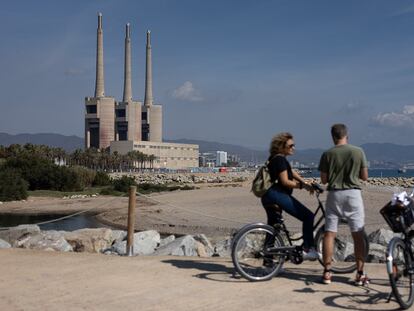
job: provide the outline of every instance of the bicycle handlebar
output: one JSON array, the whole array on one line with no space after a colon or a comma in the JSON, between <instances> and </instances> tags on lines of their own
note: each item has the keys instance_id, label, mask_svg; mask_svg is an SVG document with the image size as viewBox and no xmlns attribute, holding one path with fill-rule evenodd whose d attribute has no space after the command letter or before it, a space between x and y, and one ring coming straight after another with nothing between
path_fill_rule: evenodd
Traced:
<instances>
[{"instance_id":1,"label":"bicycle handlebar","mask_svg":"<svg viewBox=\"0 0 414 311\"><path fill-rule=\"evenodd\" d=\"M320 185L317 183L312 183L312 186L315 191L320 194L324 192L324 190L321 185Z\"/></svg>"}]
</instances>

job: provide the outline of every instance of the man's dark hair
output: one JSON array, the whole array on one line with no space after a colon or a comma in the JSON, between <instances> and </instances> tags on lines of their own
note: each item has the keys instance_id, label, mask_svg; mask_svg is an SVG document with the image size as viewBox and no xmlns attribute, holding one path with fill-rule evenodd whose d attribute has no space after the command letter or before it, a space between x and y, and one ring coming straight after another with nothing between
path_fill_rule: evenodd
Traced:
<instances>
[{"instance_id":1,"label":"man's dark hair","mask_svg":"<svg viewBox=\"0 0 414 311\"><path fill-rule=\"evenodd\" d=\"M334 141L337 141L347 136L348 133L347 128L345 124L333 124L331 128L331 134Z\"/></svg>"}]
</instances>

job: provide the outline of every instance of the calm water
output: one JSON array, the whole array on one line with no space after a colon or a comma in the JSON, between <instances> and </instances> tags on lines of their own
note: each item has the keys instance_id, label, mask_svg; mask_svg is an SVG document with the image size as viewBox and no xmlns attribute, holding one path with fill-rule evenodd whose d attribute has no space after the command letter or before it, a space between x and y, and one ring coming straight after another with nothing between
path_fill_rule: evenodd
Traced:
<instances>
[{"instance_id":1,"label":"calm water","mask_svg":"<svg viewBox=\"0 0 414 311\"><path fill-rule=\"evenodd\" d=\"M44 224L39 226L41 230L55 230L72 231L85 228L92 228L109 227L97 221L93 215L80 214L70 218L65 219L55 222ZM63 217L65 215L57 215L53 214L45 215L26 215L4 214L0 214L0 227L9 227L16 226L22 224L34 224L51 220Z\"/></svg>"}]
</instances>

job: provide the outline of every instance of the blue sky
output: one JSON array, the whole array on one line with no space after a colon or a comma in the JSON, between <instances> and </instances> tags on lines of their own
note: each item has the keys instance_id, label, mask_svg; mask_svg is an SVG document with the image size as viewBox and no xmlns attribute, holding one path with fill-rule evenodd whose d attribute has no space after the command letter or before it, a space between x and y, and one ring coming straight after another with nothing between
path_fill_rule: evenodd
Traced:
<instances>
[{"instance_id":1,"label":"blue sky","mask_svg":"<svg viewBox=\"0 0 414 311\"><path fill-rule=\"evenodd\" d=\"M358 145L368 142L390 142L414 145L414 1L380 1L299 0L261 1L190 0L112 1L2 1L0 15L0 131L14 134L48 132L84 136L84 97L94 95L97 12L102 12L104 34L105 93L121 101L123 82L124 27L127 22L131 23L132 41L133 98L142 102L144 95L145 59L145 35L147 28L152 30L153 66L153 88L155 102L164 105L164 137L168 139L191 138L237 144L266 150L272 136L279 131L292 131L299 149L327 147L331 145L329 130L332 123L343 122L349 126L351 142Z\"/></svg>"}]
</instances>

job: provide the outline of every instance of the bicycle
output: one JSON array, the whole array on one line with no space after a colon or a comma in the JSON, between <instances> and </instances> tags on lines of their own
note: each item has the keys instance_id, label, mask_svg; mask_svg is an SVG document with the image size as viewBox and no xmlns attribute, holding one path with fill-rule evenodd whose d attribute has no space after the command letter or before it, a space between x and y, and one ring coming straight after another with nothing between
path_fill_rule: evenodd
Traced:
<instances>
[{"instance_id":1,"label":"bicycle","mask_svg":"<svg viewBox=\"0 0 414 311\"><path fill-rule=\"evenodd\" d=\"M248 224L241 228L235 235L233 239L231 252L233 264L237 272L243 277L250 281L263 281L268 280L279 274L286 259L290 260L293 264L301 264L303 261L303 245L294 245L295 241L302 240L302 236L295 238L291 235L286 226L282 217L280 211L277 222L272 226L262 223L256 223ZM353 252L353 240L346 220L341 220L338 226L338 233L335 239L334 254L332 260L332 264L331 271L338 273L349 273L356 270L355 258ZM321 253L324 231L324 227L325 209L319 197L324 191L320 185L316 184L312 184L318 203L318 207L314 213L315 217L314 229L317 233L315 239L317 251ZM364 231L365 252L364 256L367 258L369 250L368 237ZM319 258L319 262L323 265L322 258ZM321 213L317 221L316 216Z\"/></svg>"},{"instance_id":2,"label":"bicycle","mask_svg":"<svg viewBox=\"0 0 414 311\"><path fill-rule=\"evenodd\" d=\"M386 264L387 272L392 290L388 299L389 303L393 294L402 309L407 309L411 307L414 301L413 283L414 265L414 258L413 249L414 245L412 241L414 237L414 231L409 228L414 222L414 205L412 197L414 192L407 198L406 205L402 201L390 202L381 209L381 213L391 228L395 233L401 233L400 237L396 236L391 239L386 251Z\"/></svg>"}]
</instances>

